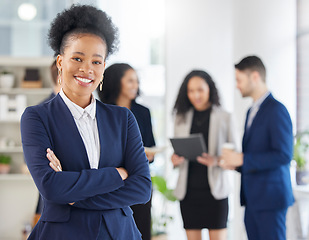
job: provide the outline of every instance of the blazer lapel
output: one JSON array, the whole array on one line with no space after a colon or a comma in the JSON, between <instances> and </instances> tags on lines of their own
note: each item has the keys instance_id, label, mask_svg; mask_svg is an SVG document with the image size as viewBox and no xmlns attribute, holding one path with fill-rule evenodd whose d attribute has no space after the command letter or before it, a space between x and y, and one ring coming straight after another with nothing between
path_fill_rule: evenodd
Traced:
<instances>
[{"instance_id":1,"label":"blazer lapel","mask_svg":"<svg viewBox=\"0 0 309 240\"><path fill-rule=\"evenodd\" d=\"M97 103L96 114L97 124L99 136L100 146L100 153L99 164L99 168L102 168L103 160L103 153L104 149L103 148L105 139L104 138L103 130L104 128L103 123L104 125L104 120L103 122L104 116L103 111L98 111L98 109L99 107Z\"/></svg>"},{"instance_id":2,"label":"blazer lapel","mask_svg":"<svg viewBox=\"0 0 309 240\"><path fill-rule=\"evenodd\" d=\"M80 159L83 159L84 162L81 164L86 168L90 168L90 166L86 149L83 141L76 124L74 119L69 109L64 102L60 95L58 94L55 98L57 114L55 114L55 121L59 123L59 128L62 133L67 136L70 136L72 140L72 144L74 144L74 149L78 149L79 151L79 155L82 155L82 157L79 156Z\"/></svg>"},{"instance_id":3,"label":"blazer lapel","mask_svg":"<svg viewBox=\"0 0 309 240\"><path fill-rule=\"evenodd\" d=\"M247 143L248 134L249 136L249 130L251 129L247 129L246 125L247 127L247 124L250 111L251 108L250 107L248 111L247 111L245 124L244 126L244 130L243 143L243 147L246 141Z\"/></svg>"},{"instance_id":4,"label":"blazer lapel","mask_svg":"<svg viewBox=\"0 0 309 240\"><path fill-rule=\"evenodd\" d=\"M244 138L244 143L246 143L250 138L252 134L251 134L253 129L257 126L260 119L264 114L265 110L267 107L269 100L273 98L272 94L269 94L269 95L262 103L258 111L255 116L249 129L247 129L247 123L250 110L250 109L248 110L247 115L245 126Z\"/></svg>"},{"instance_id":5,"label":"blazer lapel","mask_svg":"<svg viewBox=\"0 0 309 240\"><path fill-rule=\"evenodd\" d=\"M98 131L99 135L100 147L99 168L121 166L125 166L124 158L126 153L125 146L126 146L127 136L121 129L126 126L127 128L127 119L123 116L125 116L123 111L114 111L113 115L111 113L113 106L110 106L107 104L102 103L97 100L96 116L97 122ZM128 131L128 129L125 130Z\"/></svg>"},{"instance_id":6,"label":"blazer lapel","mask_svg":"<svg viewBox=\"0 0 309 240\"><path fill-rule=\"evenodd\" d=\"M176 120L175 133L175 137L186 137L190 135L190 132L193 118L194 110L192 109L190 109L186 114L184 118L177 116Z\"/></svg>"},{"instance_id":7,"label":"blazer lapel","mask_svg":"<svg viewBox=\"0 0 309 240\"><path fill-rule=\"evenodd\" d=\"M216 151L216 147L218 136L218 132L217 130L219 121L217 121L217 116L216 111L217 111L215 107L213 107L210 114L209 130L208 141L208 149L207 150L209 154L214 156L217 154Z\"/></svg>"},{"instance_id":8,"label":"blazer lapel","mask_svg":"<svg viewBox=\"0 0 309 240\"><path fill-rule=\"evenodd\" d=\"M193 109L190 109L187 114L186 119L186 126L185 124L184 128L185 126L184 133L186 133L188 137L191 133L190 134L193 119L194 111Z\"/></svg>"}]
</instances>

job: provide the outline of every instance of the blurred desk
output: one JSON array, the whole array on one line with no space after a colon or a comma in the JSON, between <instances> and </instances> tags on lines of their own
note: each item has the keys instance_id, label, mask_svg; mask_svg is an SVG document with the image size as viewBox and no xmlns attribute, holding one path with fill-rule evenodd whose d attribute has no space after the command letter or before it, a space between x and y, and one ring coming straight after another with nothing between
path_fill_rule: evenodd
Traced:
<instances>
[{"instance_id":1,"label":"blurred desk","mask_svg":"<svg viewBox=\"0 0 309 240\"><path fill-rule=\"evenodd\" d=\"M309 239L309 233L308 235L309 227L309 185L296 185L294 186L293 187L293 191L295 199L295 202L293 206L289 209L287 217L287 227L288 239Z\"/></svg>"}]
</instances>

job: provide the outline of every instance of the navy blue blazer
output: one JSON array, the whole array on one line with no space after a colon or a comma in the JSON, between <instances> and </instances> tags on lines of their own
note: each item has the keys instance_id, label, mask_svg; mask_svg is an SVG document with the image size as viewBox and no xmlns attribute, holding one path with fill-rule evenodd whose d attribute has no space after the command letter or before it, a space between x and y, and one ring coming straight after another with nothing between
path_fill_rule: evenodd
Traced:
<instances>
[{"instance_id":1,"label":"navy blue blazer","mask_svg":"<svg viewBox=\"0 0 309 240\"><path fill-rule=\"evenodd\" d=\"M248 119L248 112L245 127L245 131L242 144L244 156L243 166L241 168L241 204L257 210L268 210L283 209L293 204L294 200L292 192L290 173L289 168L293 153L293 136L291 119L287 110L284 105L279 102L270 94L264 101L252 122L251 126L247 131L246 127Z\"/></svg>"},{"instance_id":2,"label":"navy blue blazer","mask_svg":"<svg viewBox=\"0 0 309 240\"><path fill-rule=\"evenodd\" d=\"M145 147L150 147L155 146L155 142L153 134L152 129L151 117L150 112L148 108L143 106L139 104L134 101L132 101L131 107L130 111L131 110L135 117L137 121L141 134L143 143Z\"/></svg>"},{"instance_id":3,"label":"navy blue blazer","mask_svg":"<svg viewBox=\"0 0 309 240\"><path fill-rule=\"evenodd\" d=\"M104 104L97 100L96 115L101 148L100 152L99 169L90 169L87 153L82 139L70 111L59 94L50 101L26 109L21 118L21 131L25 160L36 185L44 199L44 207L41 218L32 233L29 239L97 239L98 233L102 233L102 229L106 229L106 239L141 239L140 234L134 222L130 205L145 203L150 199L151 191L151 182L148 161L145 155L140 133L135 118L131 112L125 108ZM46 157L46 148L51 148L62 164L63 172L55 172L49 166L49 161ZM128 172L129 176L124 182L115 167L124 167ZM68 204L75 201L73 206Z\"/></svg>"},{"instance_id":4,"label":"navy blue blazer","mask_svg":"<svg viewBox=\"0 0 309 240\"><path fill-rule=\"evenodd\" d=\"M39 194L38 202L37 205L35 213L37 214L41 214L43 209L43 205L44 205L41 195ZM52 92L47 98L42 101L42 102L46 102L51 100L52 99L56 96L54 92Z\"/></svg>"}]
</instances>

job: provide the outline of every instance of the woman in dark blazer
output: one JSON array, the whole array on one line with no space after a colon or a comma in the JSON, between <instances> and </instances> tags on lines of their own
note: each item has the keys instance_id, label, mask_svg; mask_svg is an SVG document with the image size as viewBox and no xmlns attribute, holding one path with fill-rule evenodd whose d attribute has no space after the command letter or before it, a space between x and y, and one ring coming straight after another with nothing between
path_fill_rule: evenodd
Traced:
<instances>
[{"instance_id":1,"label":"woman in dark blazer","mask_svg":"<svg viewBox=\"0 0 309 240\"><path fill-rule=\"evenodd\" d=\"M26 109L21 120L21 131L25 160L36 185L45 201L42 216L28 239L60 240L75 239L102 239L106 240L115 239L119 240L136 239L142 239L136 226L129 206L148 202L151 194L151 182L148 163L136 121L132 113L125 108L107 105L95 100L92 93L102 81L106 57L116 48L115 43L117 32L109 17L102 11L87 5L74 5L70 8L57 15L51 26L49 34L50 44L57 56L57 65L59 72L59 82L63 85L60 93L50 101Z\"/></svg>"},{"instance_id":2,"label":"woman in dark blazer","mask_svg":"<svg viewBox=\"0 0 309 240\"><path fill-rule=\"evenodd\" d=\"M123 63L118 63L110 66L106 69L104 74L103 91L98 91L99 98L104 103L112 104L128 108L132 111L137 121L142 137L143 145L146 147L151 147L155 145L152 129L150 110L134 101L139 94L139 84L136 72L130 65ZM148 203L131 206L136 224L142 234L142 240L150 240L151 236L151 199ZM153 161L155 155L145 152L150 163Z\"/></svg>"}]
</instances>

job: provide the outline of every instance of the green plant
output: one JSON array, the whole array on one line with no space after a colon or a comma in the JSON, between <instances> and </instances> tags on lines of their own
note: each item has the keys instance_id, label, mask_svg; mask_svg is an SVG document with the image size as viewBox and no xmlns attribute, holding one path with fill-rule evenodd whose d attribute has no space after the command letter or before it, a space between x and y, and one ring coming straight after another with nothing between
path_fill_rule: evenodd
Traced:
<instances>
[{"instance_id":1,"label":"green plant","mask_svg":"<svg viewBox=\"0 0 309 240\"><path fill-rule=\"evenodd\" d=\"M6 155L0 155L0 164L10 164L11 160L11 157Z\"/></svg>"},{"instance_id":2,"label":"green plant","mask_svg":"<svg viewBox=\"0 0 309 240\"><path fill-rule=\"evenodd\" d=\"M155 236L161 235L166 233L166 229L168 222L172 221L173 217L166 214L167 206L167 201L172 201L172 202L177 200L175 196L173 194L173 190L167 187L166 180L161 176L152 176L151 178L154 189L158 191L162 197L161 206L152 213L152 235Z\"/></svg>"},{"instance_id":3,"label":"green plant","mask_svg":"<svg viewBox=\"0 0 309 240\"><path fill-rule=\"evenodd\" d=\"M5 70L1 71L2 76L3 75L10 74L12 73L6 70Z\"/></svg>"},{"instance_id":4,"label":"green plant","mask_svg":"<svg viewBox=\"0 0 309 240\"><path fill-rule=\"evenodd\" d=\"M293 159L296 161L298 170L304 170L307 162L306 155L309 149L309 131L303 131L298 133L297 133L295 137L294 150L294 154Z\"/></svg>"},{"instance_id":5,"label":"green plant","mask_svg":"<svg viewBox=\"0 0 309 240\"><path fill-rule=\"evenodd\" d=\"M166 182L166 180L161 176L152 176L151 178L153 186L168 200L171 201L176 201L177 199L173 194L173 190L168 188Z\"/></svg>"}]
</instances>

